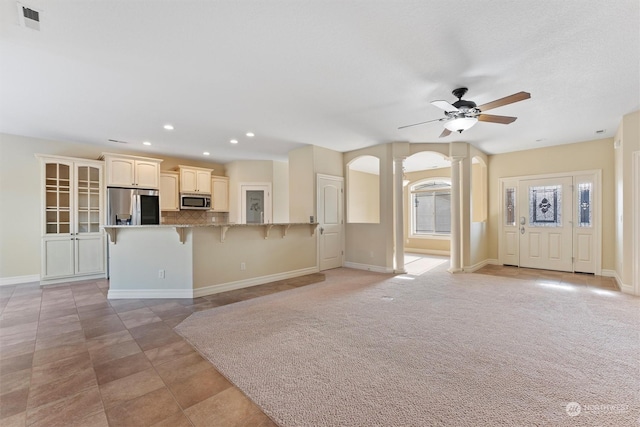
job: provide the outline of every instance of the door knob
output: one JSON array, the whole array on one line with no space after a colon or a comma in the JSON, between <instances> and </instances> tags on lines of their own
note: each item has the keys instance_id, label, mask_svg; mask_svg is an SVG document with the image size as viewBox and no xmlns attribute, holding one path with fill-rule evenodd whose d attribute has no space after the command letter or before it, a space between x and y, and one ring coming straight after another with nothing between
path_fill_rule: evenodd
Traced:
<instances>
[{"instance_id":1,"label":"door knob","mask_svg":"<svg viewBox=\"0 0 640 427\"><path fill-rule=\"evenodd\" d=\"M320 229L320 234L323 234L324 230L324 229L322 226Z\"/></svg>"},{"instance_id":2,"label":"door knob","mask_svg":"<svg viewBox=\"0 0 640 427\"><path fill-rule=\"evenodd\" d=\"M525 234L525 228L523 225L520 229L521 234Z\"/></svg>"}]
</instances>

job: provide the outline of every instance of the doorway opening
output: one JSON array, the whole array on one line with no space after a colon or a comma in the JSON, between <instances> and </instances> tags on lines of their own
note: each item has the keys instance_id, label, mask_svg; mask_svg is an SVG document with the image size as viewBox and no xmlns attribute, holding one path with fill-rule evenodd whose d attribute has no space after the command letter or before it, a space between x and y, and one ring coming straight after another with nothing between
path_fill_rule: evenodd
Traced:
<instances>
[{"instance_id":1,"label":"doorway opening","mask_svg":"<svg viewBox=\"0 0 640 427\"><path fill-rule=\"evenodd\" d=\"M601 170L501 179L500 227L499 242L499 264L557 271L601 274Z\"/></svg>"},{"instance_id":2,"label":"doorway opening","mask_svg":"<svg viewBox=\"0 0 640 427\"><path fill-rule=\"evenodd\" d=\"M241 224L251 224L272 223L272 198L271 183L240 183L240 189L241 195L240 200Z\"/></svg>"}]
</instances>

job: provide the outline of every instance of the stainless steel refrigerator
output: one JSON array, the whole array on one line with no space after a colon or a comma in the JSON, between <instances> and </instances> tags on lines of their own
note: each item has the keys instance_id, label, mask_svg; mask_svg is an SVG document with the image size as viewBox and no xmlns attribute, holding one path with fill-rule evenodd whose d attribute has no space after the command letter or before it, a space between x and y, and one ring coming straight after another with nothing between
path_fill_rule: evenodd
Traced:
<instances>
[{"instance_id":1,"label":"stainless steel refrigerator","mask_svg":"<svg viewBox=\"0 0 640 427\"><path fill-rule=\"evenodd\" d=\"M136 189L109 187L107 190L107 225L139 225L160 224L159 191L150 189Z\"/></svg>"}]
</instances>

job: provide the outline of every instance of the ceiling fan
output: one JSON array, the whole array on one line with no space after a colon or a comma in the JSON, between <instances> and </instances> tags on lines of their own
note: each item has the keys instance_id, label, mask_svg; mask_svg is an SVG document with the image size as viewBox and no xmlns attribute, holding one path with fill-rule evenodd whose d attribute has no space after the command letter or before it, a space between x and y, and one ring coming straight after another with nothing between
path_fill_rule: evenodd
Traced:
<instances>
[{"instance_id":1,"label":"ceiling fan","mask_svg":"<svg viewBox=\"0 0 640 427\"><path fill-rule=\"evenodd\" d=\"M472 101L463 100L462 98L469 89L463 87L452 90L452 94L459 99L452 104L447 101L441 100L432 101L431 104L445 111L445 117L438 119L402 126L397 129L401 129L437 121L444 122L445 129L439 137L445 137L454 131L461 133L465 130L469 129L479 121L506 124L512 123L517 117L493 115L484 114L485 111L527 99L531 97L530 93L522 91L500 99L478 106Z\"/></svg>"}]
</instances>

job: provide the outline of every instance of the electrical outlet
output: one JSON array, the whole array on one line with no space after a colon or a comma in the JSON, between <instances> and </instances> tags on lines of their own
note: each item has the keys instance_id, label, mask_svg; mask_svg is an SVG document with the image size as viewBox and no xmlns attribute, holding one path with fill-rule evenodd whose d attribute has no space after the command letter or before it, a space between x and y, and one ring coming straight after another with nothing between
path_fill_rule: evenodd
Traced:
<instances>
[{"instance_id":1,"label":"electrical outlet","mask_svg":"<svg viewBox=\"0 0 640 427\"><path fill-rule=\"evenodd\" d=\"M165 271L166 270L162 269L158 271L158 278L163 279L165 278Z\"/></svg>"},{"instance_id":2,"label":"electrical outlet","mask_svg":"<svg viewBox=\"0 0 640 427\"><path fill-rule=\"evenodd\" d=\"M245 262L241 262L240 266L240 270L243 271L247 270L246 269L246 265Z\"/></svg>"},{"instance_id":3,"label":"electrical outlet","mask_svg":"<svg viewBox=\"0 0 640 427\"><path fill-rule=\"evenodd\" d=\"M370 257L373 258L374 256L374 252L372 251L370 251Z\"/></svg>"}]
</instances>

